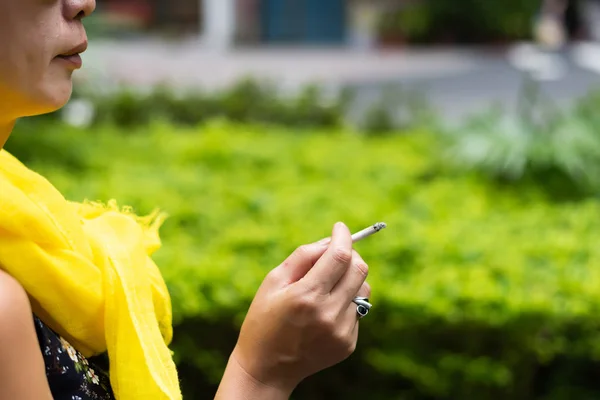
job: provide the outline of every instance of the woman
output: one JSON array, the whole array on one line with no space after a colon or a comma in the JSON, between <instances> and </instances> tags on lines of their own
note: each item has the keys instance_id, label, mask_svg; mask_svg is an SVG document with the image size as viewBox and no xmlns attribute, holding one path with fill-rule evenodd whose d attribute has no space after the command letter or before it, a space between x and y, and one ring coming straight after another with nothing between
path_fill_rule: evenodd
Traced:
<instances>
[{"instance_id":1,"label":"woman","mask_svg":"<svg viewBox=\"0 0 600 400\"><path fill-rule=\"evenodd\" d=\"M177 375L168 346L172 336L170 300L163 280L149 256L160 244L157 233L162 216L155 214L143 219L113 204L68 203L51 184L3 151L0 155L0 399L38 400L51 399L181 399ZM370 289L366 283L367 265L353 249L348 227L338 222L330 238L300 247L286 260L268 274L251 305L216 396L220 399L286 399L304 378L344 360L355 349L358 333L357 305L352 302L355 296L369 297ZM79 55L87 46L82 20L94 11L95 0L0 0L0 148L6 142L17 118L50 112L61 107L68 101L72 89L71 74L82 65Z\"/></svg>"}]
</instances>

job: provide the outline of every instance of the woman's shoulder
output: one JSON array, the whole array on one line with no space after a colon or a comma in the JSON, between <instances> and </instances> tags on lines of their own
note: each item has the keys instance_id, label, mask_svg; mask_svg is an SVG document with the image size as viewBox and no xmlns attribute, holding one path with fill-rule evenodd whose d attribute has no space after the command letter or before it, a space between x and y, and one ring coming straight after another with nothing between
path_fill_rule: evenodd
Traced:
<instances>
[{"instance_id":1,"label":"woman's shoulder","mask_svg":"<svg viewBox=\"0 0 600 400\"><path fill-rule=\"evenodd\" d=\"M38 343L32 316L32 310L27 293L18 281L4 271L0 270L0 344L5 344L9 342L10 346L4 346L0 351L0 364L13 354L14 349L25 348L36 348Z\"/></svg>"},{"instance_id":2,"label":"woman's shoulder","mask_svg":"<svg viewBox=\"0 0 600 400\"><path fill-rule=\"evenodd\" d=\"M0 269L0 342L7 335L13 334L23 328L22 323L27 322L33 328L31 320L32 311L27 293L17 280L5 272Z\"/></svg>"},{"instance_id":3,"label":"woman's shoulder","mask_svg":"<svg viewBox=\"0 0 600 400\"><path fill-rule=\"evenodd\" d=\"M0 271L0 383L0 398L14 398L15 393L19 393L19 398L28 399L48 399L52 398L44 371L44 364L41 354L32 316L31 306L27 294L21 285L7 273Z\"/></svg>"},{"instance_id":4,"label":"woman's shoulder","mask_svg":"<svg viewBox=\"0 0 600 400\"><path fill-rule=\"evenodd\" d=\"M30 389L33 396L22 396L19 398L51 399L77 399L114 400L108 373L108 363L102 355L88 360L65 340L34 315L26 292L17 280L0 269L0 399L13 398L2 391L6 386L4 382L14 382L19 378L22 382L10 392L23 393Z\"/></svg>"}]
</instances>

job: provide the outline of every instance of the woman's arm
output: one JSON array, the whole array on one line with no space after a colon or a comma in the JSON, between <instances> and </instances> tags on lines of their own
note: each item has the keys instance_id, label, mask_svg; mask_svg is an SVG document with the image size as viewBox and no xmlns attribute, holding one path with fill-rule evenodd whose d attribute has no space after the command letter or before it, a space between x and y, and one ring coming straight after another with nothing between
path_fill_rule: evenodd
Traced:
<instances>
[{"instance_id":1,"label":"woman's arm","mask_svg":"<svg viewBox=\"0 0 600 400\"><path fill-rule=\"evenodd\" d=\"M278 388L259 382L246 372L236 359L235 350L230 359L216 396L215 400L286 400L290 397L294 388Z\"/></svg>"},{"instance_id":2,"label":"woman's arm","mask_svg":"<svg viewBox=\"0 0 600 400\"><path fill-rule=\"evenodd\" d=\"M31 307L26 293L19 283L4 272L0 270L0 399L31 400L53 400L47 380L44 363L35 332Z\"/></svg>"}]
</instances>

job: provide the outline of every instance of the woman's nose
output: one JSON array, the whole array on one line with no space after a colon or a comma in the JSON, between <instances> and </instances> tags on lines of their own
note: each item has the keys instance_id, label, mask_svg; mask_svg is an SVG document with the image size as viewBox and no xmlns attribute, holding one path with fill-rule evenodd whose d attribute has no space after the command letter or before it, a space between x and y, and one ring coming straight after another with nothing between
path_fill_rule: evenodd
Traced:
<instances>
[{"instance_id":1,"label":"woman's nose","mask_svg":"<svg viewBox=\"0 0 600 400\"><path fill-rule=\"evenodd\" d=\"M96 7L96 0L67 0L65 10L66 18L70 20L82 19L92 14Z\"/></svg>"}]
</instances>

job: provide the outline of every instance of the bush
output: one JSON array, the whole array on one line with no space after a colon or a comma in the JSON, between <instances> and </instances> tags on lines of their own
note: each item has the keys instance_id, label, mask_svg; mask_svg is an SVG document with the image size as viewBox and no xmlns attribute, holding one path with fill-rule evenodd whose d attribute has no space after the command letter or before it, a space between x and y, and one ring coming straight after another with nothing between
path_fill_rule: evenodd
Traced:
<instances>
[{"instance_id":1,"label":"bush","mask_svg":"<svg viewBox=\"0 0 600 400\"><path fill-rule=\"evenodd\" d=\"M370 136L394 134L401 130L409 130L417 127L433 129L439 124L439 120L434 108L429 103L423 91L419 89L406 89L398 85L388 85L382 92L379 99L367 106L365 111L359 120L358 128L365 134Z\"/></svg>"},{"instance_id":2,"label":"bush","mask_svg":"<svg viewBox=\"0 0 600 400\"><path fill-rule=\"evenodd\" d=\"M346 125L352 125L367 135L389 134L395 130L425 126L431 127L437 123L433 109L421 90L409 90L397 85L389 86L373 103L367 104L358 100L356 91L351 87L344 87L332 93L317 85L307 85L292 93L285 93L272 84L246 79L226 88L210 92L197 88L181 91L167 85L159 85L142 92L139 88L118 87L111 89L83 84L77 86L70 104L58 112L22 122L29 125L33 121L63 120L75 126L93 126L110 124L127 129L157 121L166 121L176 126L186 127L198 125L217 118L221 118L240 123L257 123L305 129L337 129Z\"/></svg>"},{"instance_id":3,"label":"bush","mask_svg":"<svg viewBox=\"0 0 600 400\"><path fill-rule=\"evenodd\" d=\"M470 0L418 0L412 4L400 6L395 12L385 13L380 23L380 30L383 38L400 34L408 41L420 43L422 42L437 43L441 40L465 43L473 43L493 41L505 41L530 38L532 30L532 22L540 5L540 1L526 0L509 0L501 2Z\"/></svg>"},{"instance_id":4,"label":"bush","mask_svg":"<svg viewBox=\"0 0 600 400\"><path fill-rule=\"evenodd\" d=\"M573 199L600 194L600 122L595 111L598 94L594 92L579 100L573 110L560 110L549 102L534 85L527 85L517 108L518 115L494 111L474 117L448 137L449 156L456 165L484 173L499 181L521 186L535 185L545 190L552 199Z\"/></svg>"},{"instance_id":5,"label":"bush","mask_svg":"<svg viewBox=\"0 0 600 400\"><path fill-rule=\"evenodd\" d=\"M348 361L303 383L294 396L298 399L546 399L551 400L599 398L600 386L595 376L600 362L600 269L600 204L593 200L564 203L548 202L539 187L527 186L520 192L502 190L476 175L447 170L437 156L441 151L439 137L428 133L367 138L340 130L310 132L216 121L196 128L177 128L157 122L125 131L106 125L86 131L61 126L39 125L36 134L17 130L7 147L51 179L70 199L107 199L114 197L144 213L159 205L172 215L163 229L164 247L156 256L172 294L176 327L174 348L187 398L211 399L245 312L264 275L298 245L327 236L334 221L344 220L355 230L379 220L388 221L389 229L356 246L370 264L374 309L361 325L361 338L357 353ZM72 148L65 157L54 154Z\"/></svg>"},{"instance_id":6,"label":"bush","mask_svg":"<svg viewBox=\"0 0 600 400\"><path fill-rule=\"evenodd\" d=\"M256 81L252 79L245 79L225 89L212 92L205 92L197 88L181 91L166 85L158 85L145 93L133 88L122 87L114 91L98 92L84 86L80 88L73 98L88 101L95 111L91 123L95 125L108 123L127 128L147 124L156 120L164 120L180 126L193 126L215 118L224 118L238 122L275 124L306 128L335 128L342 125L347 107L353 98L349 91L343 90L336 97L327 96L320 87L313 85L306 86L294 96L285 96L273 85Z\"/></svg>"}]
</instances>

